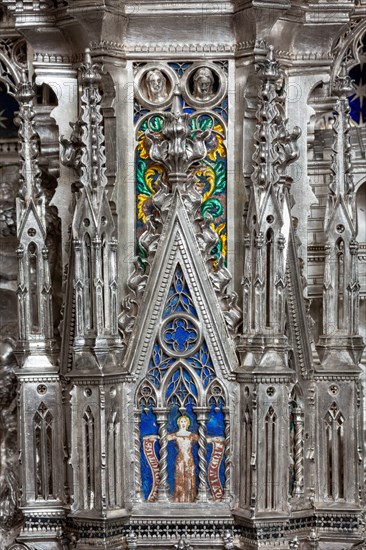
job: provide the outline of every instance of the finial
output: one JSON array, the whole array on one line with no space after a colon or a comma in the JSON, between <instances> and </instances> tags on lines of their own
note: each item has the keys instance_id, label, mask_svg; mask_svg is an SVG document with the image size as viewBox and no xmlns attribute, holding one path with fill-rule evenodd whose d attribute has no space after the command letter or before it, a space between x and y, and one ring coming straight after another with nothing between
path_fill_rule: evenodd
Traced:
<instances>
[{"instance_id":1,"label":"finial","mask_svg":"<svg viewBox=\"0 0 366 550\"><path fill-rule=\"evenodd\" d=\"M32 85L28 79L26 70L22 68L20 81L17 87L17 90L15 96L19 103L27 103L31 102L35 95L35 93Z\"/></svg>"},{"instance_id":2,"label":"finial","mask_svg":"<svg viewBox=\"0 0 366 550\"><path fill-rule=\"evenodd\" d=\"M352 80L349 75L347 70L347 66L345 62L342 62L340 67L339 74L336 76L334 84L333 89L336 95L340 96L342 98L346 98L351 93L353 88L352 84Z\"/></svg>"},{"instance_id":3,"label":"finial","mask_svg":"<svg viewBox=\"0 0 366 550\"><path fill-rule=\"evenodd\" d=\"M92 61L91 60L91 55L90 48L86 48L84 54L84 64L87 65L91 65Z\"/></svg>"},{"instance_id":4,"label":"finial","mask_svg":"<svg viewBox=\"0 0 366 550\"><path fill-rule=\"evenodd\" d=\"M259 71L260 76L272 81L277 81L281 77L280 70L280 66L278 62L275 57L274 47L271 44L268 48L267 58L262 62L258 64Z\"/></svg>"},{"instance_id":5,"label":"finial","mask_svg":"<svg viewBox=\"0 0 366 550\"><path fill-rule=\"evenodd\" d=\"M84 84L88 85L95 84L101 81L102 78L100 72L100 67L96 64L92 64L91 53L90 49L86 47L84 55L84 62L81 66L81 73Z\"/></svg>"},{"instance_id":6,"label":"finial","mask_svg":"<svg viewBox=\"0 0 366 550\"><path fill-rule=\"evenodd\" d=\"M172 107L171 111L174 115L178 116L183 114L180 98L180 96L179 87L177 83L174 88Z\"/></svg>"}]
</instances>

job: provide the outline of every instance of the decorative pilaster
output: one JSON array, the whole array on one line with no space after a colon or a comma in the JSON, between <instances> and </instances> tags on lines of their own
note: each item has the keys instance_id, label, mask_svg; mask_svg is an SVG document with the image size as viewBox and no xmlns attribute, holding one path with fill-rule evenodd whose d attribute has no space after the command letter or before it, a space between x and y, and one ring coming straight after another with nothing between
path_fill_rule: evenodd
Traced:
<instances>
[{"instance_id":1,"label":"decorative pilaster","mask_svg":"<svg viewBox=\"0 0 366 550\"><path fill-rule=\"evenodd\" d=\"M106 189L107 183L105 163L104 140L100 105L101 99L99 88L101 77L98 66L92 64L89 51L85 55L85 63L81 68L82 92L81 97L81 113L78 125L81 129L80 138L80 190L77 194L77 201L73 223L73 235L75 262L74 284L76 295L76 334L75 345L77 349L95 356L101 367L112 347L115 354L120 353L121 344L118 336L117 317L117 241L114 235L115 226ZM64 148L70 146L64 141Z\"/></svg>"},{"instance_id":2,"label":"decorative pilaster","mask_svg":"<svg viewBox=\"0 0 366 550\"><path fill-rule=\"evenodd\" d=\"M358 330L359 284L358 279L358 245L356 241L355 197L352 172L350 134L350 122L348 98L352 89L346 66L342 65L339 74L333 84L333 92L336 97L335 106L335 121L333 127L334 140L332 150L331 178L325 215L324 230L326 240L323 285L323 332L316 347L321 363L316 367L315 376L320 376L317 385L317 428L317 480L316 489L318 501L342 507L343 500L359 505L359 494L360 474L355 462L353 448L363 439L357 419L357 389L360 373L359 363L364 348L364 344Z\"/></svg>"},{"instance_id":3,"label":"decorative pilaster","mask_svg":"<svg viewBox=\"0 0 366 550\"><path fill-rule=\"evenodd\" d=\"M104 521L117 509L121 509L124 503L123 486L120 473L124 468L121 449L124 426L119 419L123 417L121 409L121 382L115 378L120 373L121 343L118 332L117 317L118 300L117 295L118 276L117 269L117 258L118 244L115 234L115 224L109 201L106 175L103 124L100 89L102 78L99 66L92 63L90 52L86 50L84 63L80 68L80 117L74 127L79 137L71 142L63 139L64 157L77 159L77 172L80 180L75 184L75 195L76 203L72 227L74 268L68 276L73 277L75 313L75 328L73 346L73 361L70 377L73 383L72 398L71 439L74 488L72 514L87 518L91 516ZM90 384L85 387L86 379Z\"/></svg>"},{"instance_id":4,"label":"decorative pilaster","mask_svg":"<svg viewBox=\"0 0 366 550\"><path fill-rule=\"evenodd\" d=\"M286 330L286 319L287 285L286 270L288 265L290 242L293 237L290 190L292 180L286 176L286 168L299 157L297 143L301 132L297 126L289 133L285 116L284 97L280 91L284 76L274 55L274 50L270 46L267 58L257 66L261 82L255 137L254 166L251 185L248 189L249 203L246 218L245 241L243 309L246 313L239 350L242 360L243 384L253 383L253 391L257 396L257 408L253 413L253 455L251 459L253 468L250 491L252 498L241 505L256 515L270 511L288 513L285 489L288 485L289 437L287 401L289 384L296 374L290 368L288 355L289 345ZM243 465L241 470L249 472L247 465ZM241 392L244 400L245 392Z\"/></svg>"},{"instance_id":5,"label":"decorative pilaster","mask_svg":"<svg viewBox=\"0 0 366 550\"><path fill-rule=\"evenodd\" d=\"M35 93L23 70L21 81L17 87L16 98L19 103L20 177L20 190L17 202L17 234L19 242L17 253L19 262L18 281L18 302L19 338L15 352L18 360L19 400L18 433L22 489L20 504L26 520L18 539L23 543L28 540L52 550L60 549L62 545L61 531L64 514L64 467L52 457L63 457L63 419L61 389L55 342L53 336L52 290L46 241L47 234L45 202L38 159L37 135L34 126L33 102ZM41 523L47 524L46 530Z\"/></svg>"}]
</instances>

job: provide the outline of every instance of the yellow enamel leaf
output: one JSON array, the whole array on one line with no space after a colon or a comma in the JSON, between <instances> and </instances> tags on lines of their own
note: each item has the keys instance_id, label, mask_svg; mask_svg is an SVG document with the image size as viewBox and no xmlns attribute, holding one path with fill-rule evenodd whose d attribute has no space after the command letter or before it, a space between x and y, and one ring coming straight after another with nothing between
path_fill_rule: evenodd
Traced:
<instances>
[{"instance_id":1,"label":"yellow enamel leaf","mask_svg":"<svg viewBox=\"0 0 366 550\"><path fill-rule=\"evenodd\" d=\"M145 139L143 136L138 142L137 147L138 152L139 150L140 158L144 159L148 159L149 157L148 151L147 150L145 146Z\"/></svg>"},{"instance_id":2,"label":"yellow enamel leaf","mask_svg":"<svg viewBox=\"0 0 366 550\"><path fill-rule=\"evenodd\" d=\"M198 170L196 173L197 176L201 176L205 178L206 178L209 183L209 190L204 194L203 198L203 202L204 202L212 195L215 185L215 175L213 170L208 166L207 166L202 170ZM202 185L201 181L198 185Z\"/></svg>"},{"instance_id":3,"label":"yellow enamel leaf","mask_svg":"<svg viewBox=\"0 0 366 550\"><path fill-rule=\"evenodd\" d=\"M143 223L146 223L146 216L144 210L144 208L145 202L151 197L142 193L138 195L137 205L138 213L138 219L141 219Z\"/></svg>"},{"instance_id":4,"label":"yellow enamel leaf","mask_svg":"<svg viewBox=\"0 0 366 550\"><path fill-rule=\"evenodd\" d=\"M160 174L160 175L164 173L164 168L157 164L153 164L146 170L145 175L145 182L147 186L150 190L152 195L154 195L156 190L156 183L157 175Z\"/></svg>"},{"instance_id":5,"label":"yellow enamel leaf","mask_svg":"<svg viewBox=\"0 0 366 550\"><path fill-rule=\"evenodd\" d=\"M223 223L220 224L216 227L214 223L212 223L211 226L214 231L218 234L220 240L221 246L221 251L222 253L226 258L227 254L227 234L222 232L226 229L226 225L227 224Z\"/></svg>"},{"instance_id":6,"label":"yellow enamel leaf","mask_svg":"<svg viewBox=\"0 0 366 550\"><path fill-rule=\"evenodd\" d=\"M224 130L221 124L217 124L213 129L214 131L218 132L218 134L214 134L217 141L217 145L215 149L212 151L208 153L208 158L211 160L216 161L218 154L222 157L226 157L226 150L223 137L219 133L224 134Z\"/></svg>"}]
</instances>

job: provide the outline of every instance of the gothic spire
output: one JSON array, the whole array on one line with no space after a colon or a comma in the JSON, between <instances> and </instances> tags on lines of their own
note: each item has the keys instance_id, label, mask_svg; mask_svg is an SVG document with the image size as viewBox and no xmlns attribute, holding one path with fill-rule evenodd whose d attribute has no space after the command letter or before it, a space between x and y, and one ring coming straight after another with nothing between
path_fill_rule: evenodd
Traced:
<instances>
[{"instance_id":1,"label":"gothic spire","mask_svg":"<svg viewBox=\"0 0 366 550\"><path fill-rule=\"evenodd\" d=\"M287 121L284 116L283 99L281 94L283 76L279 64L274 55L274 49L270 45L267 57L264 61L258 64L258 74L261 79L261 86L259 96L259 104L257 112L257 124L255 134L255 151L253 156L254 168L252 175L253 189L253 196L259 213L269 189L277 190L281 177L284 173L287 166L298 158L298 152L297 141L301 133L300 128L296 127L290 135L286 127Z\"/></svg>"},{"instance_id":2,"label":"gothic spire","mask_svg":"<svg viewBox=\"0 0 366 550\"><path fill-rule=\"evenodd\" d=\"M80 68L82 91L80 101L80 118L76 125L81 132L80 139L77 146L81 145L80 165L80 183L73 223L73 239L75 258L74 279L76 316L74 350L81 350L88 348L92 355L96 356L99 367L106 362L110 349L119 350L119 340L117 322L117 242L114 235L115 227L106 189L107 179L106 174L104 146L103 119L101 112L101 95L99 89L101 78L99 65L91 63L90 50L86 50L84 63ZM90 364L96 366L93 359ZM112 369L114 364L108 364Z\"/></svg>"},{"instance_id":3,"label":"gothic spire","mask_svg":"<svg viewBox=\"0 0 366 550\"><path fill-rule=\"evenodd\" d=\"M96 64L92 64L90 50L86 48L84 60L84 64L80 68L82 91L80 100L81 134L81 176L80 181L82 185L92 197L92 203L95 208L100 203L102 194L107 182L105 163L106 162L104 142L104 135L102 127L102 123L103 119L100 106L101 98L99 87L101 80L100 67Z\"/></svg>"},{"instance_id":4,"label":"gothic spire","mask_svg":"<svg viewBox=\"0 0 366 550\"><path fill-rule=\"evenodd\" d=\"M291 220L289 191L291 180L284 175L288 165L299 157L297 141L300 136L300 129L296 126L291 134L287 128L287 120L284 115L282 91L283 79L278 61L274 58L274 49L270 46L267 58L257 67L261 81L255 138L254 167L250 192L250 201L247 218L247 227L248 233L245 238L246 251L245 256L243 284L244 288L244 309L247 313L243 324L244 333L257 333L284 334L285 278L288 244L290 237Z\"/></svg>"},{"instance_id":5,"label":"gothic spire","mask_svg":"<svg viewBox=\"0 0 366 550\"><path fill-rule=\"evenodd\" d=\"M19 116L20 124L19 128L20 150L20 190L17 205L17 225L19 244L17 251L19 266L18 287L19 325L19 340L18 351L21 362L28 360L28 364L32 363L32 345L36 355L48 353L53 334L52 291L46 243L46 227L44 198L41 186L41 173L38 163L38 149L37 136L34 126L34 118L33 101L36 93L23 70L21 80L17 87L16 98L19 103ZM52 369L51 364L45 359L47 366Z\"/></svg>"},{"instance_id":6,"label":"gothic spire","mask_svg":"<svg viewBox=\"0 0 366 550\"><path fill-rule=\"evenodd\" d=\"M30 201L34 202L42 226L45 228L45 217L44 203L42 195L41 180L41 172L38 162L38 151L37 134L34 127L34 116L33 101L35 96L35 92L32 85L28 79L23 69L21 76L21 80L17 87L15 96L19 104L19 132L20 148L19 153L21 161L20 168L20 186L19 197L22 202L22 207L19 212L18 229L21 225L21 219L25 212Z\"/></svg>"},{"instance_id":7,"label":"gothic spire","mask_svg":"<svg viewBox=\"0 0 366 550\"><path fill-rule=\"evenodd\" d=\"M333 145L333 157L331 168L332 172L324 223L324 232L326 238L323 283L323 333L320 337L317 347L323 368L334 369L340 364L345 368L356 369L364 347L359 332L359 296L360 286L358 276L358 244L356 240L356 232L355 197L352 170L350 135L350 111L348 100L352 87L350 78L347 73L346 64L341 64L340 74L336 78L333 89L337 97L335 108L335 121L333 125L334 140Z\"/></svg>"},{"instance_id":8,"label":"gothic spire","mask_svg":"<svg viewBox=\"0 0 366 550\"><path fill-rule=\"evenodd\" d=\"M329 194L325 219L325 227L327 227L333 212L339 202L343 202L352 227L353 234L355 231L355 216L354 187L352 171L350 135L350 110L348 98L352 90L352 82L347 72L346 65L343 63L339 74L336 79L333 87L333 91L337 97L335 108L335 121L333 127L334 139L332 149L331 180L329 187Z\"/></svg>"}]
</instances>

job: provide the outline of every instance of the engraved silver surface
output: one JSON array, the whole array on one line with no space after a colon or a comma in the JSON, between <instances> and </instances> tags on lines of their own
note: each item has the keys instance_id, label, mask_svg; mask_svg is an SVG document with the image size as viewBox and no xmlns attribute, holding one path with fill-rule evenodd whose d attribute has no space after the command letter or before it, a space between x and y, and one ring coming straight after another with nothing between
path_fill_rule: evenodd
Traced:
<instances>
[{"instance_id":1,"label":"engraved silver surface","mask_svg":"<svg viewBox=\"0 0 366 550\"><path fill-rule=\"evenodd\" d=\"M0 9L0 547L9 550L174 549L236 550L348 550L365 547L365 437L366 237L364 220L366 204L366 129L351 118L348 97L366 100L362 82L350 82L365 62L366 4L364 0L338 2L207 0L153 0L95 3L84 0L46 1L1 0ZM196 115L220 119L227 153L227 255L213 256L218 240L211 216L202 216L203 192L193 172L206 157L212 128L192 132ZM190 398L197 420L197 496L189 502L176 502L170 492L169 410L173 399L184 413ZM151 211L137 239L136 219L135 150L141 128L135 124L146 119L146 155L166 174L157 181ZM222 407L222 466L225 476L222 499L212 498L208 476L210 453L209 413ZM144 499L142 419L147 410L156 413L156 486L148 499ZM179 383L191 353L199 354L204 342L210 359L195 376L197 393L164 395L168 379L175 373ZM195 315L177 311L165 319L163 313L178 263L187 283ZM152 360L155 342L162 346L166 370ZM162 128L156 131L150 120L161 116ZM144 253L136 258L136 244Z\"/></svg>"}]
</instances>

